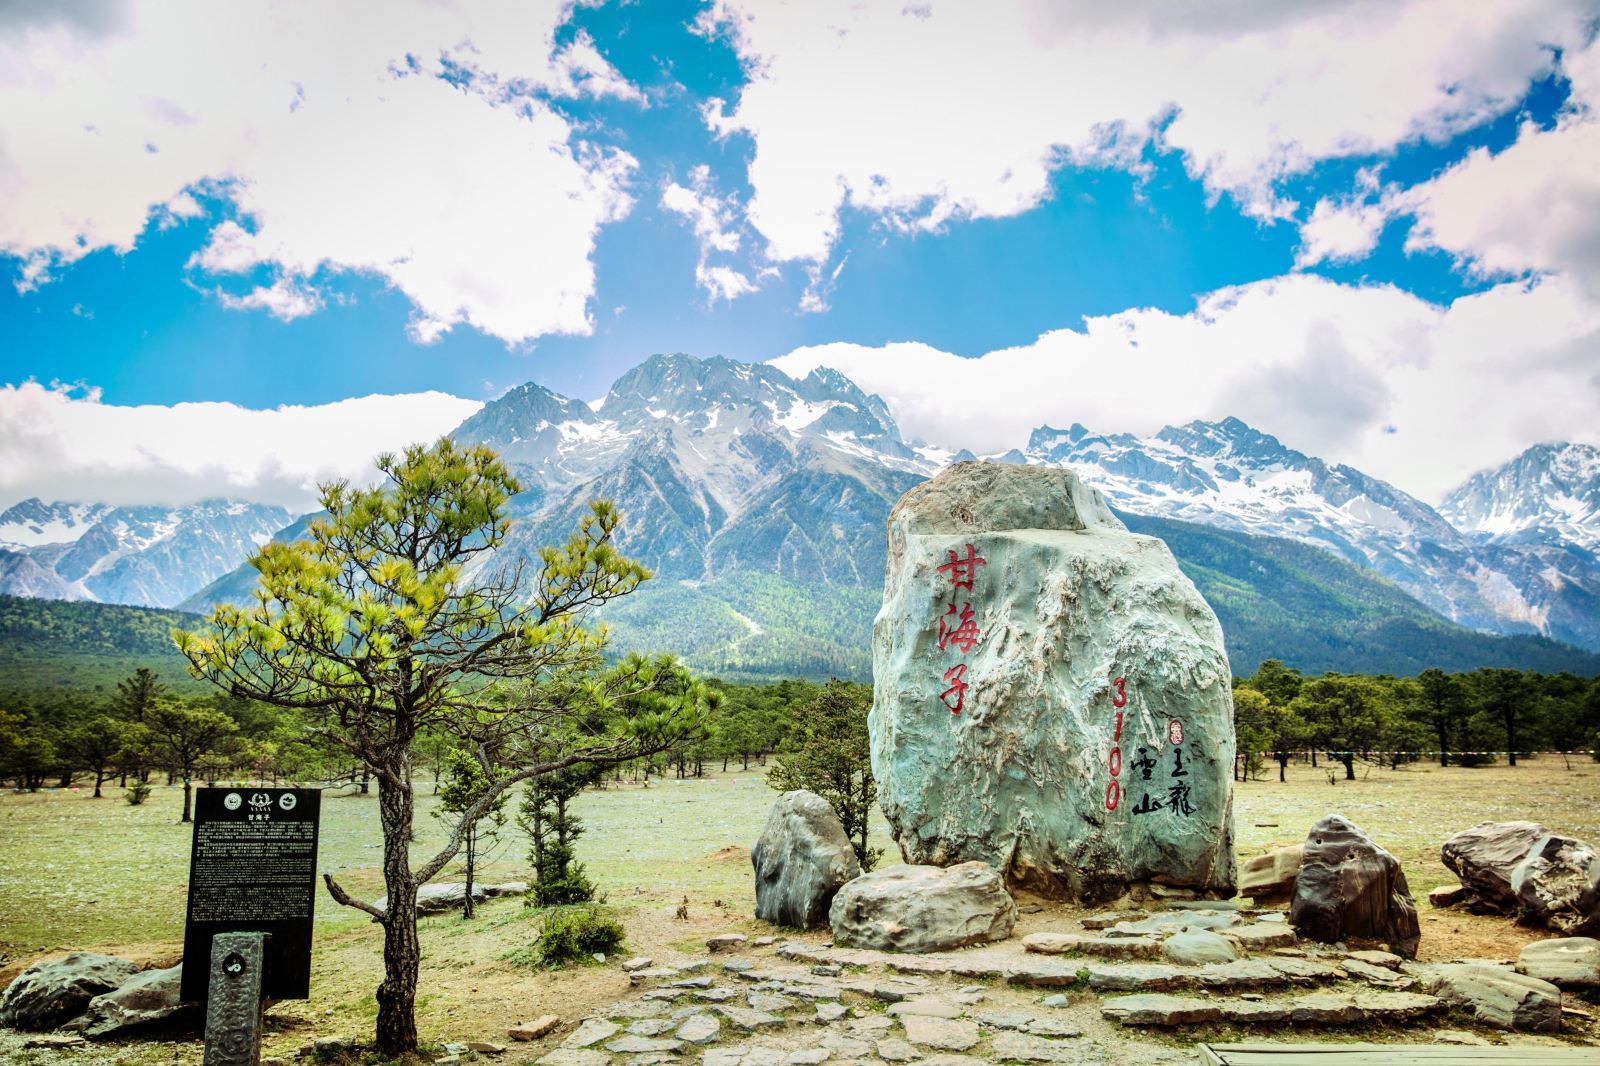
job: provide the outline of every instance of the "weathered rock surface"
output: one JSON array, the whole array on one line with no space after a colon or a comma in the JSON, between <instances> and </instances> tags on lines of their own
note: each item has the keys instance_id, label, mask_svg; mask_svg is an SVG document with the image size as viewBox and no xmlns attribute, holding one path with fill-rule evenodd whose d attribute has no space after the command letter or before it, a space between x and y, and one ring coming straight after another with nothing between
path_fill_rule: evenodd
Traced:
<instances>
[{"instance_id":1,"label":"weathered rock surface","mask_svg":"<svg viewBox=\"0 0 1600 1066\"><path fill-rule=\"evenodd\" d=\"M1036 953L1053 955L1072 954L1121 959L1151 959L1159 957L1161 950L1160 941L1145 937L1107 938L1051 932L1037 932L1024 937L1022 943L1025 950Z\"/></svg>"},{"instance_id":2,"label":"weathered rock surface","mask_svg":"<svg viewBox=\"0 0 1600 1066\"><path fill-rule=\"evenodd\" d=\"M1438 967L1429 981L1429 990L1443 1001L1470 1009L1479 1021L1494 1028L1554 1033L1560 1029L1561 993L1554 984L1494 966L1477 964L1453 964Z\"/></svg>"},{"instance_id":3,"label":"weathered rock surface","mask_svg":"<svg viewBox=\"0 0 1600 1066\"><path fill-rule=\"evenodd\" d=\"M1215 616L1159 540L1129 533L1097 494L1068 470L965 462L908 491L890 514L886 596L873 634L875 701L869 720L880 801L907 861L940 865L980 859L1003 871L1007 883L1050 895L1095 901L1117 897L1134 883L1158 882L1232 894L1234 887L1230 769L1234 746L1228 666Z\"/></svg>"},{"instance_id":4,"label":"weathered rock surface","mask_svg":"<svg viewBox=\"0 0 1600 1066\"><path fill-rule=\"evenodd\" d=\"M826 926L832 900L840 887L861 874L859 862L835 812L824 798L803 789L784 793L773 805L765 826L751 852L755 875L756 917L778 925L804 929Z\"/></svg>"},{"instance_id":5,"label":"weathered rock surface","mask_svg":"<svg viewBox=\"0 0 1600 1066\"><path fill-rule=\"evenodd\" d=\"M835 896L829 915L835 942L844 946L912 952L932 952L1006 938L1014 926L1017 909L996 871L982 862L967 862L944 869L931 866L893 866L871 872L848 882Z\"/></svg>"},{"instance_id":6,"label":"weathered rock surface","mask_svg":"<svg viewBox=\"0 0 1600 1066\"><path fill-rule=\"evenodd\" d=\"M1161 952L1167 961L1181 965L1199 965L1234 961L1238 956L1237 950L1227 939L1213 932L1199 929L1186 929L1167 939L1161 946Z\"/></svg>"},{"instance_id":7,"label":"weathered rock surface","mask_svg":"<svg viewBox=\"0 0 1600 1066\"><path fill-rule=\"evenodd\" d=\"M1456 874L1467 893L1466 903L1470 909L1482 913L1512 913L1516 908L1516 897L1511 885L1511 872L1548 831L1543 825L1526 822L1491 822L1485 821L1451 836L1441 847L1441 862Z\"/></svg>"},{"instance_id":8,"label":"weathered rock surface","mask_svg":"<svg viewBox=\"0 0 1600 1066\"><path fill-rule=\"evenodd\" d=\"M1538 841L1511 873L1511 884L1521 915L1563 933L1579 935L1600 931L1600 857L1588 842L1557 834L1547 834Z\"/></svg>"},{"instance_id":9,"label":"weathered rock surface","mask_svg":"<svg viewBox=\"0 0 1600 1066\"><path fill-rule=\"evenodd\" d=\"M1296 845L1273 849L1265 854L1246 859L1239 866L1238 893L1257 902L1286 902L1292 897L1295 879L1301 866L1303 857L1303 845Z\"/></svg>"},{"instance_id":10,"label":"weathered rock surface","mask_svg":"<svg viewBox=\"0 0 1600 1066\"><path fill-rule=\"evenodd\" d=\"M93 998L115 989L138 972L138 966L129 960L88 952L73 952L67 956L38 963L23 971L6 989L0 1000L0 1026L36 1031L53 1029L81 1014Z\"/></svg>"},{"instance_id":11,"label":"weathered rock surface","mask_svg":"<svg viewBox=\"0 0 1600 1066\"><path fill-rule=\"evenodd\" d=\"M1574 937L1531 942L1522 949L1516 967L1517 972L1566 988L1600 988L1600 940L1586 937Z\"/></svg>"},{"instance_id":12,"label":"weathered rock surface","mask_svg":"<svg viewBox=\"0 0 1600 1066\"><path fill-rule=\"evenodd\" d=\"M1466 888L1458 883L1454 885L1442 885L1429 890L1427 897L1431 906L1437 909L1448 908L1464 901L1467 895Z\"/></svg>"},{"instance_id":13,"label":"weathered rock surface","mask_svg":"<svg viewBox=\"0 0 1600 1066\"><path fill-rule=\"evenodd\" d=\"M1335 814L1317 821L1308 836L1288 920L1300 936L1328 944L1353 939L1383 942L1394 952L1408 958L1415 958L1420 932L1415 906L1399 862L1349 821Z\"/></svg>"},{"instance_id":14,"label":"weathered rock surface","mask_svg":"<svg viewBox=\"0 0 1600 1066\"><path fill-rule=\"evenodd\" d=\"M99 1038L121 1035L129 1029L160 1023L177 1023L185 1013L200 1021L199 1011L180 1002L182 963L174 967L144 971L136 974L113 990L90 999L87 1009L88 1023L83 1032L86 1037Z\"/></svg>"}]
</instances>

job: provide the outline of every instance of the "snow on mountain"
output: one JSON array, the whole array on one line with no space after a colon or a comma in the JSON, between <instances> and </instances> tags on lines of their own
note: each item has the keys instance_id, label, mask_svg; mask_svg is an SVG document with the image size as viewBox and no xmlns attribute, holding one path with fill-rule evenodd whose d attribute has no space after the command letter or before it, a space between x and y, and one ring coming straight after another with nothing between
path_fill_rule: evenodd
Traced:
<instances>
[{"instance_id":1,"label":"snow on mountain","mask_svg":"<svg viewBox=\"0 0 1600 1066\"><path fill-rule=\"evenodd\" d=\"M251 552L291 519L282 507L228 500L208 500L178 507L146 506L114 507L102 504L47 503L34 499L17 504L0 516L0 526L13 548L0 553L0 593L164 607L173 606L214 579L238 567Z\"/></svg>"},{"instance_id":2,"label":"snow on mountain","mask_svg":"<svg viewBox=\"0 0 1600 1066\"><path fill-rule=\"evenodd\" d=\"M1477 539L1502 544L1573 544L1593 551L1600 548L1600 448L1583 444L1536 444L1500 467L1478 473L1448 495L1439 511L1460 529Z\"/></svg>"},{"instance_id":3,"label":"snow on mountain","mask_svg":"<svg viewBox=\"0 0 1600 1066\"><path fill-rule=\"evenodd\" d=\"M0 549L24 550L42 545L71 543L81 537L110 507L104 504L46 503L35 497L16 504L0 513Z\"/></svg>"},{"instance_id":4,"label":"snow on mountain","mask_svg":"<svg viewBox=\"0 0 1600 1066\"><path fill-rule=\"evenodd\" d=\"M1064 430L1042 427L1033 433L1020 461L1070 466L1123 510L1263 535L1282 536L1317 544L1353 562L1370 567L1446 617L1477 629L1503 633L1536 632L1585 647L1600 647L1600 565L1591 553L1564 542L1538 546L1476 543L1424 502L1346 465L1332 465L1284 446L1279 440L1232 418L1215 423L1199 422L1167 428L1150 438L1095 434L1078 424Z\"/></svg>"}]
</instances>

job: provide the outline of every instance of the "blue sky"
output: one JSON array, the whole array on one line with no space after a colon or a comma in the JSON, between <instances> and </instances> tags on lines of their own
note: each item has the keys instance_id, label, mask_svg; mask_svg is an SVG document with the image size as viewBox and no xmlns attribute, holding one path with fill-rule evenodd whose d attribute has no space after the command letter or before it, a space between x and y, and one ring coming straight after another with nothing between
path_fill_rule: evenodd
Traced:
<instances>
[{"instance_id":1,"label":"blue sky","mask_svg":"<svg viewBox=\"0 0 1600 1066\"><path fill-rule=\"evenodd\" d=\"M254 55L210 57L222 28L198 10L110 5L93 21L14 11L0 21L0 39L35 65L0 83L0 290L0 376L14 426L42 418L45 436L70 430L39 404L121 407L221 402L257 409L429 391L478 402L528 379L592 401L623 371L656 351L836 366L887 397L907 430L955 446L1002 447L1045 419L1145 432L1164 422L1237 413L1305 448L1350 461L1425 495L1552 432L1579 438L1596 419L1596 180L1551 160L1591 160L1596 93L1593 5L1533 2L1468 13L1458 5L1393 4L1355 28L1333 8L1233 4L1211 24L1123 22L1092 5L886 5L881 11L731 1L473 10L399 14L373 41L357 8L315 40L268 12L226 40ZM0 438L0 488L25 485L48 456L84 454L81 442ZM1496 387L1496 369L1540 368L1525 401ZM1000 382L961 412L946 410L949 391L978 379ZM1467 418L1481 426L1465 455L1439 434ZM1047 398L1019 412L1006 396L1035 380ZM237 88L218 79L257 66L268 73ZM1547 399L1565 381L1576 391L1553 411ZM1524 339L1480 351L1483 336ZM1199 361L1206 385L1183 384Z\"/></svg>"}]
</instances>

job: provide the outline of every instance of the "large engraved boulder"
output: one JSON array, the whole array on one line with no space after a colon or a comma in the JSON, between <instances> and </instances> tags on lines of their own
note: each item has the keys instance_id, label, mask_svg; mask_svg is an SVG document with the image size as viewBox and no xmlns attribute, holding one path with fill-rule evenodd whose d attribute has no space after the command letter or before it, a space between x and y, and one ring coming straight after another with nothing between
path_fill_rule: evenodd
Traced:
<instances>
[{"instance_id":1,"label":"large engraved boulder","mask_svg":"<svg viewBox=\"0 0 1600 1066\"><path fill-rule=\"evenodd\" d=\"M1538 841L1511 873L1511 886L1523 918L1574 936L1588 935L1600 930L1600 857L1588 842L1558 834L1547 834Z\"/></svg>"},{"instance_id":2,"label":"large engraved boulder","mask_svg":"<svg viewBox=\"0 0 1600 1066\"><path fill-rule=\"evenodd\" d=\"M181 1021L199 1022L199 1008L181 1003L182 963L171 968L147 970L134 976L113 991L97 996L89 1002L84 1036L97 1039L124 1035L129 1029L138 1029L163 1023L175 1024Z\"/></svg>"},{"instance_id":3,"label":"large engraved boulder","mask_svg":"<svg viewBox=\"0 0 1600 1066\"><path fill-rule=\"evenodd\" d=\"M861 874L859 861L834 809L821 797L807 790L794 790L779 796L751 853L755 877L756 917L774 924L803 929L826 926L832 900L841 886Z\"/></svg>"},{"instance_id":4,"label":"large engraved boulder","mask_svg":"<svg viewBox=\"0 0 1600 1066\"><path fill-rule=\"evenodd\" d=\"M80 950L63 957L40 962L23 971L6 989L0 1000L0 1026L37 1031L53 1029L83 1013L91 999L118 987L139 972L137 964L125 959Z\"/></svg>"},{"instance_id":5,"label":"large engraved boulder","mask_svg":"<svg viewBox=\"0 0 1600 1066\"><path fill-rule=\"evenodd\" d=\"M1160 539L1129 533L1096 493L1068 470L963 461L906 493L889 517L889 556L884 598L873 632L875 700L869 719L878 796L906 862L941 865L980 860L999 869L1009 886L1091 902L1116 897L1135 883L1156 882L1233 895L1235 881L1230 770L1235 749L1229 668L1217 619Z\"/></svg>"},{"instance_id":6,"label":"large engraved boulder","mask_svg":"<svg viewBox=\"0 0 1600 1066\"><path fill-rule=\"evenodd\" d=\"M1399 862L1352 823L1337 815L1328 815L1313 825L1304 846L1302 863L1297 876L1288 920L1300 937L1321 942L1368 941L1386 943L1391 951L1408 958L1415 958L1420 935L1415 905Z\"/></svg>"},{"instance_id":7,"label":"large engraved boulder","mask_svg":"<svg viewBox=\"0 0 1600 1066\"><path fill-rule=\"evenodd\" d=\"M1441 847L1441 862L1456 874L1467 894L1466 903L1469 909L1479 913L1513 913L1517 906L1516 895L1511 886L1511 872L1549 831L1543 825L1527 822L1491 822L1485 821L1451 836Z\"/></svg>"},{"instance_id":8,"label":"large engraved boulder","mask_svg":"<svg viewBox=\"0 0 1600 1066\"><path fill-rule=\"evenodd\" d=\"M863 875L845 884L834 897L829 916L836 945L917 953L946 950L1009 937L1018 911L995 869L979 862L967 862L947 868L903 865L893 866Z\"/></svg>"}]
</instances>

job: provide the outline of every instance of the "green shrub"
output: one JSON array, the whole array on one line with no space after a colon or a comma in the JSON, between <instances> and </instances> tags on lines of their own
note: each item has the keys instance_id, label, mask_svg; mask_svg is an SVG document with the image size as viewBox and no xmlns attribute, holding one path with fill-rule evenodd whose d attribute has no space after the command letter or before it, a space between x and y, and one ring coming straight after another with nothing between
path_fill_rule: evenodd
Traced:
<instances>
[{"instance_id":1,"label":"green shrub","mask_svg":"<svg viewBox=\"0 0 1600 1066\"><path fill-rule=\"evenodd\" d=\"M148 783L136 780L125 789L124 797L129 805L141 805L147 798L153 789Z\"/></svg>"},{"instance_id":2,"label":"green shrub","mask_svg":"<svg viewBox=\"0 0 1600 1066\"><path fill-rule=\"evenodd\" d=\"M537 954L541 964L553 968L569 962L590 962L595 954L609 955L615 953L625 940L625 928L608 910L598 905L587 904L552 908L545 915L536 945Z\"/></svg>"}]
</instances>

